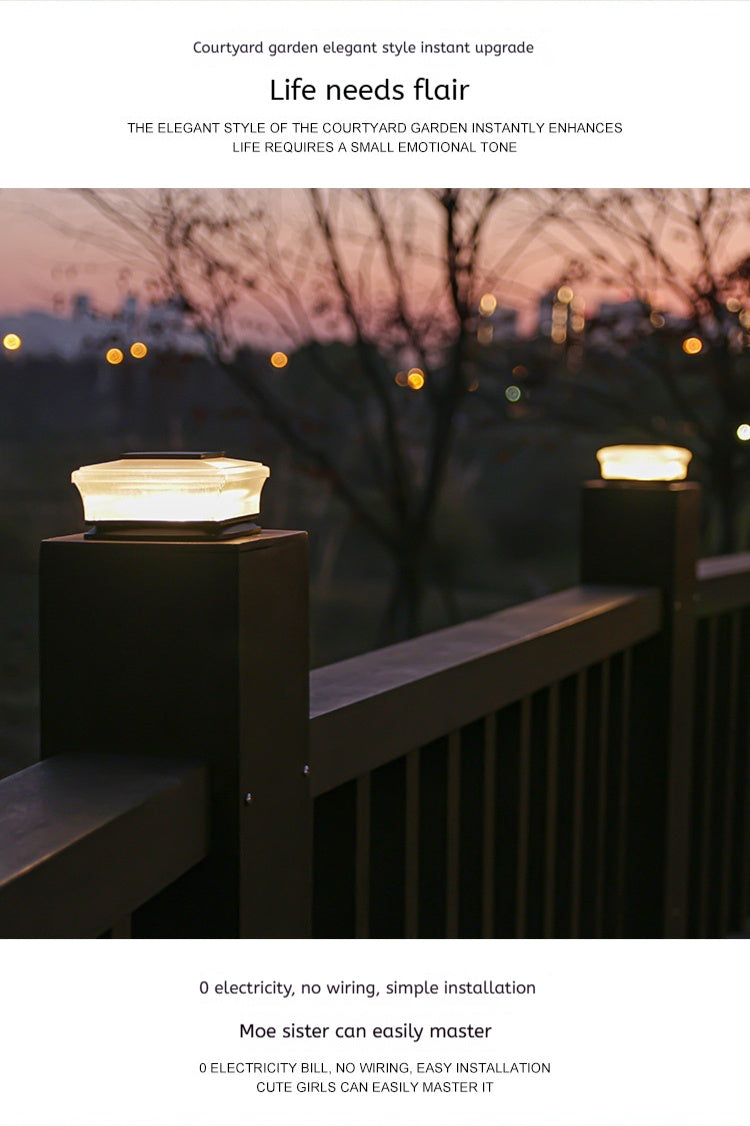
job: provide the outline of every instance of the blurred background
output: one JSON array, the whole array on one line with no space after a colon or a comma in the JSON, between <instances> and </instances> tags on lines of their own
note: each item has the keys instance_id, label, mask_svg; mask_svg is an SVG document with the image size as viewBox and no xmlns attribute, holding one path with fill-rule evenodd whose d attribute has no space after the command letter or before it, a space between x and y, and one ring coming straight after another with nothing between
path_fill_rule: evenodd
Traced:
<instances>
[{"instance_id":1,"label":"blurred background","mask_svg":"<svg viewBox=\"0 0 750 1126\"><path fill-rule=\"evenodd\" d=\"M747 550L750 534L750 190L425 190L186 191L0 191L0 236L0 775L34 760L37 753L37 554L40 539L82 530L82 514L70 470L138 449L212 449L271 466L262 502L264 526L308 529L310 536L313 665L324 664L567 586L576 580L579 483L597 474L595 449L619 441L674 443L694 452L690 476L704 482L703 554Z\"/></svg>"}]
</instances>

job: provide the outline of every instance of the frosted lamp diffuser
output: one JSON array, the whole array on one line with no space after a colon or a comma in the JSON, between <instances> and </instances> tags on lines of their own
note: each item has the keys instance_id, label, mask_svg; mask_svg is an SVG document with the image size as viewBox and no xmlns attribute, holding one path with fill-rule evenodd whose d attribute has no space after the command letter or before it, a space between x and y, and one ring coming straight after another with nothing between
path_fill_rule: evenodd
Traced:
<instances>
[{"instance_id":1,"label":"frosted lamp diffuser","mask_svg":"<svg viewBox=\"0 0 750 1126\"><path fill-rule=\"evenodd\" d=\"M217 524L259 515L261 490L271 471L262 464L218 456L202 458L129 458L83 467L73 472L71 479L82 497L85 521L93 523L117 522L174 524L187 523Z\"/></svg>"},{"instance_id":2,"label":"frosted lamp diffuser","mask_svg":"<svg viewBox=\"0 0 750 1126\"><path fill-rule=\"evenodd\" d=\"M596 452L602 479L645 481L676 481L685 479L692 454L690 450L684 448L664 445L620 445L602 448Z\"/></svg>"}]
</instances>

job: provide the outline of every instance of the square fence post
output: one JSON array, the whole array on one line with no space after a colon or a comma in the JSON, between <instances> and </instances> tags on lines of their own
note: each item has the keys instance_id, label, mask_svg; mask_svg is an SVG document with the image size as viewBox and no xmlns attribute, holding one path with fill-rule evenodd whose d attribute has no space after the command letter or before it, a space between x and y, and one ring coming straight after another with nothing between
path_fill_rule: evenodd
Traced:
<instances>
[{"instance_id":1,"label":"square fence post","mask_svg":"<svg viewBox=\"0 0 750 1126\"><path fill-rule=\"evenodd\" d=\"M637 647L633 654L626 892L629 936L683 937L686 933L689 862L695 648L695 588L699 541L700 488L696 483L612 481L589 481L583 486L581 572L582 583L660 587L663 598L663 628L657 637Z\"/></svg>"},{"instance_id":2,"label":"square fence post","mask_svg":"<svg viewBox=\"0 0 750 1126\"><path fill-rule=\"evenodd\" d=\"M304 532L265 531L257 535L215 542L102 541L77 535L43 542L40 569L41 745L43 757L75 749L199 757L211 765L211 853L194 870L134 914L133 931L136 936L205 937L305 937L310 935L312 872L312 803L308 789L309 671L307 539Z\"/></svg>"}]
</instances>

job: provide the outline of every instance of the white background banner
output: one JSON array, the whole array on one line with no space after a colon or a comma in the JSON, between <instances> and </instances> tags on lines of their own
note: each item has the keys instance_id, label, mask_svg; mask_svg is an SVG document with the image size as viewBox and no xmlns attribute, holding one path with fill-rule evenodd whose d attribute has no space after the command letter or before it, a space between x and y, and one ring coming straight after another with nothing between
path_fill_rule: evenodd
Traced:
<instances>
[{"instance_id":1,"label":"white background banner","mask_svg":"<svg viewBox=\"0 0 750 1126\"><path fill-rule=\"evenodd\" d=\"M338 1124L444 1126L747 1126L748 948L738 942L498 941L484 942L0 942L0 1126L334 1126ZM4 187L186 187L422 186L451 182L466 186L743 186L747 183L746 98L748 7L744 2L602 0L501 2L160 2L4 2L0 83ZM486 988L513 983L535 986L524 993ZM217 992L223 984L261 988Z\"/></svg>"},{"instance_id":2,"label":"white background banner","mask_svg":"<svg viewBox=\"0 0 750 1126\"><path fill-rule=\"evenodd\" d=\"M745 2L586 0L344 2L156 2L35 0L3 4L3 176L6 186L214 187L423 186L450 180L465 186L668 186L744 186L742 130L747 14ZM338 132L351 124L403 126L403 132ZM391 149L353 149L352 142L391 145ZM419 144L465 144L465 149L411 147ZM583 123L612 131L570 131ZM195 124L214 126L209 132L195 132Z\"/></svg>"},{"instance_id":3,"label":"white background banner","mask_svg":"<svg viewBox=\"0 0 750 1126\"><path fill-rule=\"evenodd\" d=\"M282 1126L405 1123L415 1126L623 1126L746 1126L747 948L738 942L579 941L257 942L6 942L3 947L2 1118L3 1126L202 1126L206 1124Z\"/></svg>"}]
</instances>

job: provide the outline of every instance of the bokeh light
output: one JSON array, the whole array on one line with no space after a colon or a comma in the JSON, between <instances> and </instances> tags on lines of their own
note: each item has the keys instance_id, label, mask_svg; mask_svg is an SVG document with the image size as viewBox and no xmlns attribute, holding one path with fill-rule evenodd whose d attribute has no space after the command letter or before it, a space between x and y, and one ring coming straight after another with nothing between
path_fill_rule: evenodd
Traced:
<instances>
[{"instance_id":1,"label":"bokeh light","mask_svg":"<svg viewBox=\"0 0 750 1126\"><path fill-rule=\"evenodd\" d=\"M736 433L739 440L743 441L750 441L750 424L746 423L743 423L738 426Z\"/></svg>"},{"instance_id":2,"label":"bokeh light","mask_svg":"<svg viewBox=\"0 0 750 1126\"><path fill-rule=\"evenodd\" d=\"M287 354L282 351L274 351L270 357L270 363L272 367L279 370L285 368L289 362L289 358Z\"/></svg>"},{"instance_id":3,"label":"bokeh light","mask_svg":"<svg viewBox=\"0 0 750 1126\"><path fill-rule=\"evenodd\" d=\"M480 299L479 304L479 309L480 315L487 317L491 316L497 310L497 299L492 293L484 293Z\"/></svg>"},{"instance_id":4,"label":"bokeh light","mask_svg":"<svg viewBox=\"0 0 750 1126\"><path fill-rule=\"evenodd\" d=\"M688 355L697 355L703 350L703 343L699 337L688 337L683 340L682 345L683 351Z\"/></svg>"},{"instance_id":5,"label":"bokeh light","mask_svg":"<svg viewBox=\"0 0 750 1126\"><path fill-rule=\"evenodd\" d=\"M425 383L425 379L423 371L418 368L413 368L408 372L407 381L409 387L414 390L421 390Z\"/></svg>"},{"instance_id":6,"label":"bokeh light","mask_svg":"<svg viewBox=\"0 0 750 1126\"><path fill-rule=\"evenodd\" d=\"M118 365L122 363L124 359L124 354L121 349L114 347L106 351L105 360L111 365Z\"/></svg>"},{"instance_id":7,"label":"bokeh light","mask_svg":"<svg viewBox=\"0 0 750 1126\"><path fill-rule=\"evenodd\" d=\"M574 293L571 287L567 285L562 285L557 292L557 300L563 304L568 304L573 301Z\"/></svg>"},{"instance_id":8,"label":"bokeh light","mask_svg":"<svg viewBox=\"0 0 750 1126\"><path fill-rule=\"evenodd\" d=\"M137 341L130 346L130 353L133 358L138 359L142 359L146 357L148 353L148 349L145 343Z\"/></svg>"},{"instance_id":9,"label":"bokeh light","mask_svg":"<svg viewBox=\"0 0 750 1126\"><path fill-rule=\"evenodd\" d=\"M505 396L508 401L514 403L520 401L522 394L521 389L515 385L511 385L505 388Z\"/></svg>"},{"instance_id":10,"label":"bokeh light","mask_svg":"<svg viewBox=\"0 0 750 1126\"><path fill-rule=\"evenodd\" d=\"M4 348L9 351L16 351L21 348L22 342L22 338L17 333L7 333L3 338L2 343Z\"/></svg>"}]
</instances>

